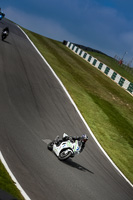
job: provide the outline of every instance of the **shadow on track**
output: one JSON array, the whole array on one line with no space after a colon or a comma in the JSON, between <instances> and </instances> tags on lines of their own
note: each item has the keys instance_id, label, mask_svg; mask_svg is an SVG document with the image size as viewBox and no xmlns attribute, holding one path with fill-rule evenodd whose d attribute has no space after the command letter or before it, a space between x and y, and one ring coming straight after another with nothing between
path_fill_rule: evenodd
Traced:
<instances>
[{"instance_id":1,"label":"shadow on track","mask_svg":"<svg viewBox=\"0 0 133 200\"><path fill-rule=\"evenodd\" d=\"M70 159L67 160L62 162L72 167L82 171L85 172L87 171L88 172L92 174L94 174L94 173L86 168L75 162Z\"/></svg>"},{"instance_id":2,"label":"shadow on track","mask_svg":"<svg viewBox=\"0 0 133 200\"><path fill-rule=\"evenodd\" d=\"M6 41L1 39L1 41L6 43L11 44L10 42Z\"/></svg>"}]
</instances>

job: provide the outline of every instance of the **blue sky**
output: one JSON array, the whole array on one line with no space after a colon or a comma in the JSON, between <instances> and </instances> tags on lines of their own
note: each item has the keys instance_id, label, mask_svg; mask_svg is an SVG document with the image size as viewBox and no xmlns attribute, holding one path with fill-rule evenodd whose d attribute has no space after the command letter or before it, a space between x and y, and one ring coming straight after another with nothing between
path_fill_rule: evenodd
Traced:
<instances>
[{"instance_id":1,"label":"blue sky","mask_svg":"<svg viewBox=\"0 0 133 200\"><path fill-rule=\"evenodd\" d=\"M99 50L113 57L116 55L120 58L124 56L124 60L128 63L132 61L131 65L133 68L133 10L133 0L0 0L0 6L5 14L7 18L32 31L53 39L60 41L67 40L76 43L82 44Z\"/></svg>"}]
</instances>

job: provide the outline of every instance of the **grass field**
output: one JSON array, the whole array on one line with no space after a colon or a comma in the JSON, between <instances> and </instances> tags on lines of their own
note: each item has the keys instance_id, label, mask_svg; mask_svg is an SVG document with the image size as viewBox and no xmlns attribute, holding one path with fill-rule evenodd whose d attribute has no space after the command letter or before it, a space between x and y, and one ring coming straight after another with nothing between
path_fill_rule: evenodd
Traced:
<instances>
[{"instance_id":1,"label":"grass field","mask_svg":"<svg viewBox=\"0 0 133 200\"><path fill-rule=\"evenodd\" d=\"M50 39L29 31L25 29L23 29L51 66L55 72L61 80L66 88L79 109L92 131L102 146L111 158L128 179L133 183L133 119L133 97L112 81L102 73L98 70L90 65L80 57L76 55L70 50L60 42ZM4 174L3 166L0 164L0 172L2 168L3 178L0 174L0 179L4 180L4 182L11 182ZM119 70L107 58L104 58L110 67L119 73ZM130 82L133 78L126 72L122 72L123 76L128 79L130 76ZM9 188L2 188L10 192L15 189L12 189L10 185ZM3 187L6 185L4 183Z\"/></svg>"}]
</instances>

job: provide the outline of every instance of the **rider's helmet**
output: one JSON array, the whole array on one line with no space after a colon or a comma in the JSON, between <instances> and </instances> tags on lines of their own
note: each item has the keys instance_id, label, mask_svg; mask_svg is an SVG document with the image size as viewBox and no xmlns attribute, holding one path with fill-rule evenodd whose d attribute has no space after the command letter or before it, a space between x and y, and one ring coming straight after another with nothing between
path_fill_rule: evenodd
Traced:
<instances>
[{"instance_id":1,"label":"rider's helmet","mask_svg":"<svg viewBox=\"0 0 133 200\"><path fill-rule=\"evenodd\" d=\"M81 141L84 142L86 142L88 140L88 136L85 134L84 133L81 137Z\"/></svg>"},{"instance_id":2,"label":"rider's helmet","mask_svg":"<svg viewBox=\"0 0 133 200\"><path fill-rule=\"evenodd\" d=\"M6 27L2 30L5 31L7 31L9 34L9 29L10 28Z\"/></svg>"}]
</instances>

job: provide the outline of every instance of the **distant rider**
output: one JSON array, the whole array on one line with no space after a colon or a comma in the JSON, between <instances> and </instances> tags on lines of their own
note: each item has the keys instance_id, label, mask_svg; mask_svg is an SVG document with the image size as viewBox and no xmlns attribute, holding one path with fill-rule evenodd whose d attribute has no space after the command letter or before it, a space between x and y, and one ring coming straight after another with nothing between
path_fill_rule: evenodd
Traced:
<instances>
[{"instance_id":1,"label":"distant rider","mask_svg":"<svg viewBox=\"0 0 133 200\"><path fill-rule=\"evenodd\" d=\"M9 34L9 29L10 28L6 27L2 30L1 38L2 36L2 40L4 40Z\"/></svg>"},{"instance_id":2,"label":"distant rider","mask_svg":"<svg viewBox=\"0 0 133 200\"><path fill-rule=\"evenodd\" d=\"M77 136L68 136L64 137L61 139L60 140L58 135L55 143L58 147L61 143L61 142L70 140L73 144L77 139L78 141L78 143L80 147L81 147L80 152L82 152L85 146L86 141L88 140L88 136L85 135L87 134L83 134L81 137Z\"/></svg>"},{"instance_id":3,"label":"distant rider","mask_svg":"<svg viewBox=\"0 0 133 200\"><path fill-rule=\"evenodd\" d=\"M5 34L9 35L9 29L10 28L6 27L2 30L2 33L7 33Z\"/></svg>"}]
</instances>

